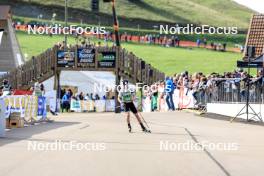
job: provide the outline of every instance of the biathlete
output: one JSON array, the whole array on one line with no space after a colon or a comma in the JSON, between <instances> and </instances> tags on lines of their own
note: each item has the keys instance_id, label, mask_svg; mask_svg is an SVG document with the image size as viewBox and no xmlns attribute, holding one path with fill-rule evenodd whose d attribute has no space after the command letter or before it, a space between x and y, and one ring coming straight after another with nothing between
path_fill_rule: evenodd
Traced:
<instances>
[{"instance_id":1,"label":"biathlete","mask_svg":"<svg viewBox=\"0 0 264 176\"><path fill-rule=\"evenodd\" d=\"M127 114L127 120L128 128L130 133L132 132L132 128L130 122L130 111L134 114L141 127L143 132L151 133L149 132L151 131L147 129L143 124L141 120L137 110L133 102L135 98L135 96L133 92L128 89L128 82L129 81L125 80L123 82L123 87L121 91L119 92L118 101L121 103L123 103L125 111Z\"/></svg>"}]
</instances>

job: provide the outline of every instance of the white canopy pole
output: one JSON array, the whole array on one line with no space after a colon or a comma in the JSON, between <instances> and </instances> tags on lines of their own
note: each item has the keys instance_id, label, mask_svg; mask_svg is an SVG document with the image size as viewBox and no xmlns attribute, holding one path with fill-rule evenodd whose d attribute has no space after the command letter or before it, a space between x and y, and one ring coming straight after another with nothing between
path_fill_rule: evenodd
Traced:
<instances>
[{"instance_id":1,"label":"white canopy pole","mask_svg":"<svg viewBox=\"0 0 264 176\"><path fill-rule=\"evenodd\" d=\"M0 29L0 46L1 44L2 38L4 30L2 29Z\"/></svg>"}]
</instances>

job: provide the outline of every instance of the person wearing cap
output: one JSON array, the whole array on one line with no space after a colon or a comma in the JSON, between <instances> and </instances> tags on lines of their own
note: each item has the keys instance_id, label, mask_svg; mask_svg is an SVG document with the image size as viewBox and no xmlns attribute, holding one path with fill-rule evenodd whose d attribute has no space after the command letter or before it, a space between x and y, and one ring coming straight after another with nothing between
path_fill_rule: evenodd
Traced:
<instances>
[{"instance_id":1,"label":"person wearing cap","mask_svg":"<svg viewBox=\"0 0 264 176\"><path fill-rule=\"evenodd\" d=\"M11 91L12 89L10 85L8 80L4 79L2 83L3 83L1 87L0 88L2 91L2 96L4 96L11 95Z\"/></svg>"},{"instance_id":2,"label":"person wearing cap","mask_svg":"<svg viewBox=\"0 0 264 176\"><path fill-rule=\"evenodd\" d=\"M128 81L126 80L123 81L123 86L121 90L119 92L118 100L119 102L124 104L124 108L126 113L127 113L127 122L129 130L129 132L132 132L132 128L130 122L130 111L134 114L141 127L143 132L150 132L143 124L140 118L137 110L133 102L135 98L135 95L133 91L128 89Z\"/></svg>"}]
</instances>

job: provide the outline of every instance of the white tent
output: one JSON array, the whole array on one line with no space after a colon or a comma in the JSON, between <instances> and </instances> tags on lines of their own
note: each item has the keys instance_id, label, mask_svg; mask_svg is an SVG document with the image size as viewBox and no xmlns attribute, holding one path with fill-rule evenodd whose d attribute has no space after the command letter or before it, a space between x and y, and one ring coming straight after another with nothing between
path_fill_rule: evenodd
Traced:
<instances>
[{"instance_id":1,"label":"white tent","mask_svg":"<svg viewBox=\"0 0 264 176\"><path fill-rule=\"evenodd\" d=\"M78 93L83 92L84 94L91 93L96 94L96 93L101 97L106 94L105 93L104 91L100 92L99 91L98 89L94 89L95 85L99 86L103 86L112 87L115 85L115 76L113 73L109 72L86 71L62 71L60 77L60 85L63 86L74 86L78 87ZM54 77L51 78L43 82L46 92L51 91L53 90L54 82Z\"/></svg>"}]
</instances>

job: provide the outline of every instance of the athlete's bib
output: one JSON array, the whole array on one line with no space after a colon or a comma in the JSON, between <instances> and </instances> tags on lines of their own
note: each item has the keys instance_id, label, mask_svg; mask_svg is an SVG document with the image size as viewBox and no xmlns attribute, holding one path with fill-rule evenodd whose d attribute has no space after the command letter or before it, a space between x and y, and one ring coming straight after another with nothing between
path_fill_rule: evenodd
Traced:
<instances>
[{"instance_id":1,"label":"athlete's bib","mask_svg":"<svg viewBox=\"0 0 264 176\"><path fill-rule=\"evenodd\" d=\"M132 96L131 92L123 92L122 95L122 101L126 103L128 102L132 102Z\"/></svg>"}]
</instances>

